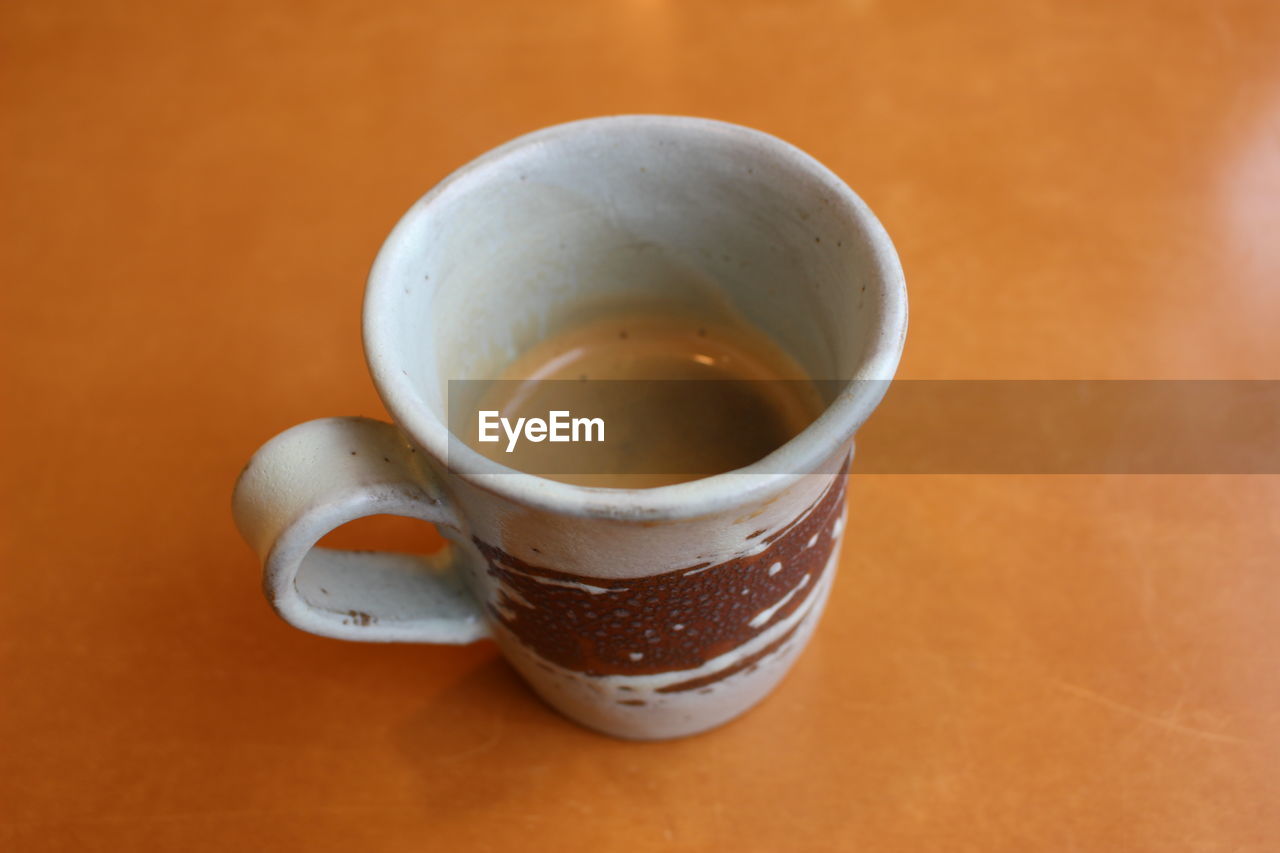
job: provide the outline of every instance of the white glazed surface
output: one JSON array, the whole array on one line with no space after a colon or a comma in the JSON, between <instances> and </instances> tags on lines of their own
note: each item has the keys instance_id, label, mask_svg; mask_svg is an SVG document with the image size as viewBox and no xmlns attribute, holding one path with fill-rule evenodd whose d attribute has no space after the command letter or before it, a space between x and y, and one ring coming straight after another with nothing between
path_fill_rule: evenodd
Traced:
<instances>
[{"instance_id":1,"label":"white glazed surface","mask_svg":"<svg viewBox=\"0 0 1280 853\"><path fill-rule=\"evenodd\" d=\"M489 636L489 629L465 587L466 577L454 568L454 550L428 557L389 553L353 553L313 547L327 532L364 515L387 514L416 518L437 524L444 536L466 548L455 514L443 503L436 480L415 463L417 454L393 426L362 418L329 418L301 424L273 438L256 453L240 475L233 500L233 516L243 536L264 562L264 592L280 616L297 627L316 634L350 640L467 643Z\"/></svg>"},{"instance_id":2,"label":"white glazed surface","mask_svg":"<svg viewBox=\"0 0 1280 853\"><path fill-rule=\"evenodd\" d=\"M523 581L567 587L588 598L627 579L671 577L743 564L815 504L849 456L853 434L879 401L899 359L906 328L905 286L893 247L870 211L840 180L806 154L765 134L720 122L664 116L624 116L565 124L518 139L458 170L414 206L390 235L371 272L365 311L366 351L375 383L399 429L355 418L312 422L281 435L259 450L236 487L236 522L264 561L266 593L282 617L303 630L349 639L465 642L492 635L513 665L549 703L579 722L617 736L642 739L680 736L721 724L751 706L778 683L815 628L837 564L843 497L823 547L834 545L820 570L736 618L758 633L709 659L661 672L581 671L549 661L512 629L536 608L503 581L507 556L529 566ZM447 379L484 377L537 338L594 312L669 303L755 322L819 377L852 380L814 424L774 454L743 470L654 490L595 490L514 472L449 441L444 412ZM449 553L431 559L339 554L312 548L326 531L354 517L382 512L432 520L454 544ZM706 689L663 693L661 686L712 675Z\"/></svg>"},{"instance_id":3,"label":"white glazed surface","mask_svg":"<svg viewBox=\"0 0 1280 853\"><path fill-rule=\"evenodd\" d=\"M841 180L809 155L767 134L723 122L672 116L622 116L569 123L529 134L486 154L449 176L408 211L388 238L371 271L365 306L365 348L375 385L398 423L434 456L467 481L527 505L545 506L558 513L631 519L693 517L780 487L780 480L812 472L871 415L896 368L906 334L906 288L892 243L870 210ZM739 472L647 490L595 490L511 472L462 445L451 446L443 417L447 380L486 378L509 356L550 330L580 317L575 306L598 301L614 307L674 299L667 286L672 270L678 273L680 300L692 309L731 312L768 332L818 378L850 383L813 425L776 452ZM520 238L545 227L546 220L567 222L584 245ZM557 214L523 201L526 195L541 193L580 202ZM757 260L744 268L722 258L726 243ZM644 176L666 176L651 193L634 180L643 164ZM729 217L746 229L736 238L723 230ZM666 205L670 222L650 211Z\"/></svg>"}]
</instances>

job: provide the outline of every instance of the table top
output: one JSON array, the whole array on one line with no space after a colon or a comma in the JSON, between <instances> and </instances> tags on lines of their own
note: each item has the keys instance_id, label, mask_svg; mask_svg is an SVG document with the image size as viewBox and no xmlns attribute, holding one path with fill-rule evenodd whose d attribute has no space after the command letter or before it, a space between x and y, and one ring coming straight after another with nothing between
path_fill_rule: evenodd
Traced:
<instances>
[{"instance_id":1,"label":"table top","mask_svg":"<svg viewBox=\"0 0 1280 853\"><path fill-rule=\"evenodd\" d=\"M230 485L256 445L292 423L327 414L384 414L363 366L358 326L364 276L384 235L409 203L452 169L513 135L568 119L627 111L703 115L761 128L803 147L843 176L879 214L901 251L913 305L901 376L914 378L1277 379L1280 358L1280 5L1265 2L819 3L622 0L545 3L87 3L17 0L0 5L0 265L5 459L0 624L0 846L6 850L727 850L1277 850L1280 846L1280 476L854 476L843 560L825 620L781 688L747 716L702 737L647 745L617 741L571 726L537 701L487 643L461 648L348 644L301 634L278 621L260 595L257 564L229 519ZM339 532L348 541L430 549L435 535L416 524L377 520Z\"/></svg>"}]
</instances>

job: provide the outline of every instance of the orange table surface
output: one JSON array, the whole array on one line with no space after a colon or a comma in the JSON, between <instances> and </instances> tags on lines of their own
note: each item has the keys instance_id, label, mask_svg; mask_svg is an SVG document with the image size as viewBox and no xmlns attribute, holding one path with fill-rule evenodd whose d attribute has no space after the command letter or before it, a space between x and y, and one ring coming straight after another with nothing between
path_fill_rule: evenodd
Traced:
<instances>
[{"instance_id":1,"label":"orange table surface","mask_svg":"<svg viewBox=\"0 0 1280 853\"><path fill-rule=\"evenodd\" d=\"M348 644L304 635L278 621L260 595L257 565L229 519L231 483L256 445L290 424L326 414L384 414L363 366L358 327L364 275L384 235L413 200L456 166L517 134L571 118L629 111L704 115L754 126L800 145L842 175L879 214L903 255L913 316L900 376L919 378L1280 378L1280 4L1269 2L680 2L665 0L554 3L82 2L11 0L0 6L0 349L4 460L0 571L0 850L611 851L1205 851L1280 850L1280 476L855 476L840 575L816 639L780 688L749 715L704 736L649 745L615 741L568 724L538 701L486 643L464 648ZM371 521L338 537L390 547L431 547L426 526Z\"/></svg>"}]
</instances>

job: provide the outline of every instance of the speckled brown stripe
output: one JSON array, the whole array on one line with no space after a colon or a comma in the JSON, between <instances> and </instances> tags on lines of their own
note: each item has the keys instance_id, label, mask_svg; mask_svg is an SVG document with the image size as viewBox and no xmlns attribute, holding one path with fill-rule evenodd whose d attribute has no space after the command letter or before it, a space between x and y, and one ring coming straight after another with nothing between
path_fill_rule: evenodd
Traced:
<instances>
[{"instance_id":1,"label":"speckled brown stripe","mask_svg":"<svg viewBox=\"0 0 1280 853\"><path fill-rule=\"evenodd\" d=\"M621 579L584 578L528 563L478 539L473 540L488 560L489 572L514 594L501 591L489 607L493 616L542 657L562 667L590 675L642 675L696 668L752 639L799 608L818 586L834 545L830 527L843 511L845 476L837 475L819 500L795 520L761 541L764 550L711 567L701 564L650 577ZM762 624L751 626L751 620L795 589L795 593ZM602 593L561 585L555 582L587 583ZM769 570L776 562L781 567L772 575Z\"/></svg>"},{"instance_id":2,"label":"speckled brown stripe","mask_svg":"<svg viewBox=\"0 0 1280 853\"><path fill-rule=\"evenodd\" d=\"M776 639L758 651L730 666L704 676L675 683L658 688L657 693L670 693L687 691L710 685L750 667L779 650L794 634L800 625L799 621Z\"/></svg>"}]
</instances>

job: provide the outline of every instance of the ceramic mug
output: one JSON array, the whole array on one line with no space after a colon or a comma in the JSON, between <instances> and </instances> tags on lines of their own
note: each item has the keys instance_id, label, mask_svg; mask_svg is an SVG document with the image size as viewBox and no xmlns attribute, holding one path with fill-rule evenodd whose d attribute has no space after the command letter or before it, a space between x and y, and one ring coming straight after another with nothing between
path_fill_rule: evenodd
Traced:
<instances>
[{"instance_id":1,"label":"ceramic mug","mask_svg":"<svg viewBox=\"0 0 1280 853\"><path fill-rule=\"evenodd\" d=\"M900 358L907 318L905 284L895 249L871 211L838 177L804 152L765 133L717 121L671 116L619 116L572 122L522 136L454 172L412 207L388 237L371 270L363 312L366 355L375 385L394 422L337 417L301 424L272 439L253 456L236 486L233 509L238 528L263 561L265 592L282 619L312 633L349 640L468 643L489 637L546 702L586 726L620 737L650 739L687 735L724 723L762 699L786 673L814 630L833 580L844 518L844 480L856 430L879 402ZM634 304L728 311L765 331L816 378L840 381L821 417L776 452L738 471L649 490L588 488L512 471L451 440L446 414L449 380L494 376L503 363L588 306ZM451 546L432 556L337 551L314 547L323 535L343 523L371 514L398 514L434 523Z\"/></svg>"}]
</instances>

